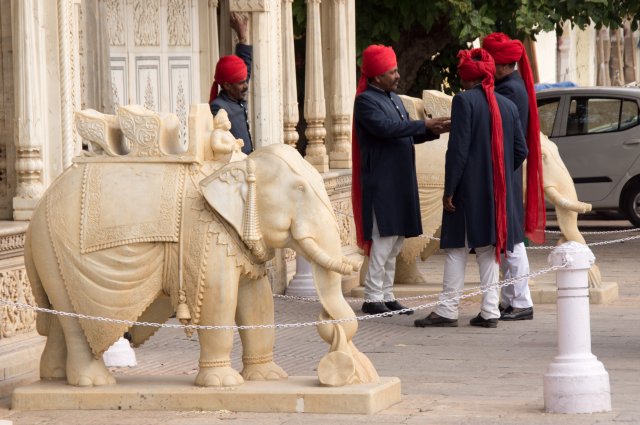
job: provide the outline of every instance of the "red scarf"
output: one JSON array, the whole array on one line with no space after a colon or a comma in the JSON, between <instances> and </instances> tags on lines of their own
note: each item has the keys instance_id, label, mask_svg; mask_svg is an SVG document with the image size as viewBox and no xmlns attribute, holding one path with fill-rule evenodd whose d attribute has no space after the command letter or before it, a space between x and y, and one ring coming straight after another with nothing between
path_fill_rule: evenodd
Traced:
<instances>
[{"instance_id":1,"label":"red scarf","mask_svg":"<svg viewBox=\"0 0 640 425\"><path fill-rule=\"evenodd\" d=\"M209 104L217 97L219 89L219 85L223 83L237 83L246 80L248 75L246 63L239 57L235 55L229 55L221 58L216 65L215 74L210 93Z\"/></svg>"},{"instance_id":2,"label":"red scarf","mask_svg":"<svg viewBox=\"0 0 640 425\"><path fill-rule=\"evenodd\" d=\"M363 51L361 71L361 75L357 86L356 97L367 89L367 78L372 78L382 74L397 66L396 55L391 47L380 45L371 45ZM364 251L368 257L371 248L372 240L364 240L364 234L362 214L362 191L361 182L360 153L354 121L352 124L352 205L356 230L356 238L358 246Z\"/></svg>"},{"instance_id":3,"label":"red scarf","mask_svg":"<svg viewBox=\"0 0 640 425\"><path fill-rule=\"evenodd\" d=\"M506 251L507 233L506 198L506 186L504 164L504 154L502 121L499 107L494 92L494 82L495 66L494 61L489 53L482 49L473 49L471 50L461 50L458 54L459 61L458 66L458 74L464 80L470 81L482 79L482 88L487 98L491 119L491 146L493 177L493 184L496 236L496 246L495 250L496 262L500 263L500 253Z\"/></svg>"},{"instance_id":4,"label":"red scarf","mask_svg":"<svg viewBox=\"0 0 640 425\"><path fill-rule=\"evenodd\" d=\"M533 75L525 48L521 41L511 39L503 33L492 33L483 40L483 46L493 57L496 64L506 64L516 62L527 91L529 106L529 117L527 129L523 129L526 133L527 144L528 148L526 186L525 233L530 240L536 243L541 243L545 242L546 210L544 195L543 172L542 168L539 119L535 92L534 87Z\"/></svg>"}]
</instances>

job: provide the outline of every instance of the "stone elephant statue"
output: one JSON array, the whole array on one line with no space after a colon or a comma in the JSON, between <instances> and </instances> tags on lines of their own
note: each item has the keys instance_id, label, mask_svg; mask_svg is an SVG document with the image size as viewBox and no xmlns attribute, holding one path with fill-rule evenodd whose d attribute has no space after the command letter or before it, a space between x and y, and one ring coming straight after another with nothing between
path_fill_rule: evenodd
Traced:
<instances>
[{"instance_id":1,"label":"stone elephant statue","mask_svg":"<svg viewBox=\"0 0 640 425\"><path fill-rule=\"evenodd\" d=\"M208 105L193 105L189 120L189 148L180 152L180 143L166 143L165 122L151 111L133 110L119 109L120 124L130 144L125 155L104 151L74 158L74 164L53 182L34 211L25 242L25 265L38 305L55 310L132 321L164 322L177 310L178 319L197 325L220 326L274 324L274 305L265 265L277 248L292 248L310 260L325 319L348 319L356 316L341 294L341 276L358 268L342 255L338 226L321 175L290 146L277 144L256 150L248 157L227 163L210 174L211 149L205 142L212 126ZM102 353L128 329L135 345L145 342L156 328L39 313L36 329L48 338L41 358L40 373L43 379L65 378L69 384L79 386L105 385L116 382L102 361ZM235 386L247 380L276 380L288 377L273 360L274 328L240 330L243 368L240 374L230 366L234 329L197 330L200 346L199 370L194 383L200 386ZM351 343L358 326L356 321L317 326L320 334L332 347L317 369L322 384L335 385L377 381L378 376L370 361Z\"/></svg>"}]
</instances>

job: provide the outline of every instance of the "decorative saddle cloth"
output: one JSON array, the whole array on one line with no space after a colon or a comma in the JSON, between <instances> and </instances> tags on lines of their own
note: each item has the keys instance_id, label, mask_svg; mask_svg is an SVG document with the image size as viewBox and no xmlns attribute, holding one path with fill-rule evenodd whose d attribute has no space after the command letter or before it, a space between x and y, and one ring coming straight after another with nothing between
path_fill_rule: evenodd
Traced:
<instances>
[{"instance_id":1,"label":"decorative saddle cloth","mask_svg":"<svg viewBox=\"0 0 640 425\"><path fill-rule=\"evenodd\" d=\"M141 242L178 242L182 209L184 184L186 168L186 164L153 164L135 163L111 164L94 163L86 165L82 183L80 242L80 249L83 254L100 250L106 248Z\"/></svg>"}]
</instances>

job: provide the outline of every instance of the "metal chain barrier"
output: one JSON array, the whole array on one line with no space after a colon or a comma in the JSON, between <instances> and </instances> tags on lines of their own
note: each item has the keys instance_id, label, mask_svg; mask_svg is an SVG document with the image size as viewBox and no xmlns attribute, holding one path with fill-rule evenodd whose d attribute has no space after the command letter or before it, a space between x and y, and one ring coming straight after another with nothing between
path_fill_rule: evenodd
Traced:
<instances>
[{"instance_id":1,"label":"metal chain barrier","mask_svg":"<svg viewBox=\"0 0 640 425\"><path fill-rule=\"evenodd\" d=\"M500 285L499 287L509 286L520 280L531 278L556 270L552 267L543 269L521 276L509 278L495 284L496 285ZM390 301L409 301L433 298L443 295L455 294L461 291L453 291L449 292L443 292L435 294L429 294L405 297L397 297ZM303 297L286 295L274 294L274 298L282 299L305 302L319 302L319 297ZM346 301L350 303L373 302L377 302L380 300L375 300L353 297L349 297ZM461 292L482 290L482 286L473 286L475 287L466 288ZM456 298L454 297L447 300L449 301Z\"/></svg>"},{"instance_id":2,"label":"metal chain barrier","mask_svg":"<svg viewBox=\"0 0 640 425\"><path fill-rule=\"evenodd\" d=\"M0 304L21 309L30 309L42 313L52 314L63 317L100 321L131 326L142 326L164 328L199 330L229 330L272 329L280 329L297 328L333 324L339 324L354 321L362 321L376 318L387 317L411 311L421 310L456 300L460 300L477 296L492 290L511 285L518 280L539 275L564 268L569 264L565 262L558 266L553 266L528 275L512 278L463 294L454 296L414 307L408 307L404 309L371 315L359 316L351 318L311 321L313 322L277 324L249 325L190 325L142 322L86 315L79 313L64 312L12 301L0 299Z\"/></svg>"},{"instance_id":3,"label":"metal chain barrier","mask_svg":"<svg viewBox=\"0 0 640 425\"><path fill-rule=\"evenodd\" d=\"M587 243L586 246L598 246L619 243L632 240L639 239L640 235L635 235L637 236L632 236L613 240ZM548 250L556 248L555 246L544 245L546 246L532 246L526 248L529 250Z\"/></svg>"}]
</instances>

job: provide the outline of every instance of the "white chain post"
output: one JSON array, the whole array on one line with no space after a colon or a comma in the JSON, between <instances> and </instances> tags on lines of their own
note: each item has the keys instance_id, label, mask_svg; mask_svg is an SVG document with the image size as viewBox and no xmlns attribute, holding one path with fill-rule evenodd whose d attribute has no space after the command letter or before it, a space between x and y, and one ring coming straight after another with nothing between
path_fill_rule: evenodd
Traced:
<instances>
[{"instance_id":1,"label":"white chain post","mask_svg":"<svg viewBox=\"0 0 640 425\"><path fill-rule=\"evenodd\" d=\"M596 258L587 246L571 241L557 247L550 254L548 260L552 266L566 262L568 266L556 272L557 292L557 312L558 354L550 364L544 377L544 403L546 412L555 413L589 413L611 411L611 401L609 376L603 365L591 352L591 340L589 302L588 271Z\"/></svg>"},{"instance_id":2,"label":"white chain post","mask_svg":"<svg viewBox=\"0 0 640 425\"><path fill-rule=\"evenodd\" d=\"M313 276L311 272L312 271L312 267L309 261L304 256L297 252L296 257L296 272L286 289L286 295L301 297L317 297L318 295L315 288Z\"/></svg>"}]
</instances>

